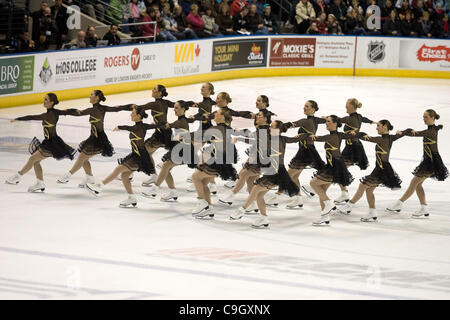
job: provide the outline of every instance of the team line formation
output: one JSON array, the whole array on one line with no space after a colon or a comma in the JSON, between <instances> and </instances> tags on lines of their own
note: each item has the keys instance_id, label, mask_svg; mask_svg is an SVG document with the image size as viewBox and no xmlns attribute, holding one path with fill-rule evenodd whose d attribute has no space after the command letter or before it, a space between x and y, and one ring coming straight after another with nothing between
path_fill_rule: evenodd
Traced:
<instances>
[{"instance_id":1,"label":"team line formation","mask_svg":"<svg viewBox=\"0 0 450 320\"><path fill-rule=\"evenodd\" d=\"M380 185L394 190L401 188L401 181L388 159L393 143L404 136L423 137L423 159L415 169L409 185L403 196L385 209L389 212L396 213L401 212L403 203L416 192L421 206L411 217L421 218L430 216L422 183L429 177L442 182L448 177L448 171L439 155L437 143L438 132L444 126L434 124L441 117L432 109L426 109L422 117L427 129L419 131L409 128L390 134L394 126L387 120L372 121L357 112L362 105L356 98L348 99L346 103L347 116L315 117L319 107L315 101L309 99L304 105L304 118L297 121L285 123L271 119L275 114L268 110L269 100L266 95L257 96L255 112L233 110L227 106L233 101L227 92L218 92L215 101L210 97L214 94L214 86L208 82L201 86L202 102L179 100L175 102L164 99L168 94L164 85L157 85L152 91L153 101L143 105L131 104L111 107L102 104L106 99L101 90L94 90L89 97L92 107L83 110L73 109L60 110L54 107L60 102L54 93L45 94L43 103L46 113L19 117L10 121L42 120L44 139L41 143L35 136L29 146L30 157L24 167L6 180L6 184L18 184L25 173L34 168L37 182L29 188L28 192L43 192L45 188L41 161L50 157L60 160L66 158L73 160L77 150L68 145L58 135L56 129L59 116L89 116L90 136L79 144L78 150L79 154L71 169L56 181L65 185L75 173L83 167L86 177L79 186L98 196L113 179L120 179L129 197L120 203L120 207L135 207L138 203L131 184L134 171L141 171L150 177L141 184L147 188L141 195L155 199L159 194L161 201L176 201L179 197L171 171L175 166L182 165L195 169L188 181L192 183L187 190L197 192L198 203L191 213L196 219L212 219L215 215L210 195L217 192L215 178L220 177L231 191L219 195L219 205L231 206L237 193L247 184L248 199L229 216L230 220L239 220L246 214L254 214L252 228L269 228L266 206L278 206L281 194L287 194L291 199L285 208L294 209L303 208L303 192L307 197L319 197L321 213L312 224L318 226L330 224L330 215L335 213L350 214L354 205L366 193L369 209L367 215L361 218L361 222L373 222L377 220L374 191ZM104 119L106 112L131 111L132 126L122 125L115 127L113 131L128 130L132 152L125 157L118 160L118 165L106 178L99 182L94 181L90 158L100 153L103 157L111 157L115 151L104 130ZM361 140L375 143L376 162L374 170L368 175L363 177L355 194L350 198L347 188L354 179L347 167L355 165L364 171L368 166L368 160ZM248 158L238 174L233 165L239 160L235 145L239 140L250 145L246 152ZM233 116L254 119L255 130L238 130L231 127ZM285 151L287 143L298 143L298 151L286 168L284 162ZM316 170L308 186L300 184L299 177L304 168L312 168ZM157 176L152 154L160 148L166 148ZM362 123L376 125L378 136L371 137L360 131ZM342 194L332 201L326 193L331 184L339 184ZM326 160L322 160L315 147L314 142L324 142ZM321 136L316 135L317 127L324 123L329 134ZM173 110L178 119L171 123L166 122L169 108ZM282 134L291 128L298 128L298 134L292 138ZM200 123L197 131L189 132L189 124L196 121ZM199 112L186 118L185 112L190 108L197 108ZM144 119L148 117L147 110L151 110L153 124L143 123ZM161 193L161 184L165 181L169 189L167 193ZM264 196L272 189L277 189L276 193L265 200ZM150 138L144 139L148 130L154 130ZM344 139L346 147L341 151L341 143ZM343 124L343 132L337 131Z\"/></svg>"}]
</instances>

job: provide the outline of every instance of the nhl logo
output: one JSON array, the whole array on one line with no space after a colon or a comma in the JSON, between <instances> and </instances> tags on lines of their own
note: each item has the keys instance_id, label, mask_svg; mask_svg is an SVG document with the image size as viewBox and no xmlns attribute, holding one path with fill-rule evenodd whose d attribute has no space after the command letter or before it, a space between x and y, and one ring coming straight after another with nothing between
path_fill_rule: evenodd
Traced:
<instances>
[{"instance_id":1,"label":"nhl logo","mask_svg":"<svg viewBox=\"0 0 450 320\"><path fill-rule=\"evenodd\" d=\"M381 42L375 41L371 41L368 46L368 50L367 54L369 61L373 63L377 63L383 61L385 56L385 45L382 40Z\"/></svg>"}]
</instances>

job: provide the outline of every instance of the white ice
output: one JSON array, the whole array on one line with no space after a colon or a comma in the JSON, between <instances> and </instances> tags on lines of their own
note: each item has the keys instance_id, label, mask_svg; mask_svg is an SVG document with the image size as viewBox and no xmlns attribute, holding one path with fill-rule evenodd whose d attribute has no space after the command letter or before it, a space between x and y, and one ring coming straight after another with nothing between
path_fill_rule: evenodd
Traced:
<instances>
[{"instance_id":1,"label":"white ice","mask_svg":"<svg viewBox=\"0 0 450 320\"><path fill-rule=\"evenodd\" d=\"M120 181L111 182L98 199L77 186L85 174L80 170L67 185L56 184L56 179L69 170L72 164L69 160L57 161L51 158L43 161L46 189L42 194L27 194L27 187L36 181L32 169L17 186L2 184L5 179L22 168L29 156L27 149L29 141L35 136L42 140L42 128L39 121L9 123L9 119L24 115L43 113L44 109L41 104L0 110L0 299L450 299L450 213L450 180L439 182L429 179L424 184L431 214L428 219L411 219L411 214L420 206L415 194L408 200L400 214L388 214L383 209L403 193L412 177L411 172L422 158L422 139L410 137L395 142L391 152L391 163L403 180L403 190L395 191L380 188L375 191L379 222L363 223L359 220L367 211L367 202L363 196L350 216L335 215L329 227L314 227L310 224L319 214L318 200L308 200L302 210L286 210L287 197L278 208L267 208L271 227L265 231L250 228L252 216L231 222L228 217L247 197L242 190L233 208L224 208L214 196L215 220L201 221L192 218L191 211L197 201L194 193L186 192L186 179L193 171L185 167L174 168L174 177L182 197L170 204L138 196L138 208L122 209L117 204L127 197ZM373 120L389 119L396 130L411 127L417 130L426 128L421 117L425 109L434 108L441 116L444 127L439 136L440 155L450 169L450 122L450 81L433 79L325 77L281 77L214 82L216 92L228 91L234 101L229 106L238 110L255 110L255 98L262 93L270 97L270 108L283 122L303 118L303 103L309 99L317 101L320 108L318 115L345 115L345 101L353 96L364 103L360 113ZM93 157L92 166L96 180L104 178L116 165L116 159L130 153L128 133L111 131L117 124L131 124L129 112L107 114L105 122L106 131L117 152L113 158ZM88 117L60 117L58 133L68 143L75 146L89 135ZM107 96L106 104L113 105L153 101L148 91ZM168 88L169 99L200 100L200 84ZM359 178L371 172L374 160L374 144L364 143L371 165L365 172L353 167L349 169L356 179L349 189L352 195L356 190ZM60 102L59 109L89 107L87 98ZM147 177L138 173L132 185L138 195L144 188L139 185ZM233 127L252 127L252 121L235 118ZM300 183L308 184L313 170L304 170ZM286 164L296 152L296 144L290 144L286 156ZM376 136L375 126L363 124L362 131ZM339 187L333 186L328 190L331 197L339 196ZM239 143L241 162L245 160L244 145ZM160 150L154 156L158 163L165 150ZM324 157L323 144L317 143L317 148ZM318 135L326 133L325 128L320 126ZM226 191L219 180L219 192ZM297 132L292 128L287 134L293 136ZM171 110L169 120L176 118Z\"/></svg>"}]
</instances>

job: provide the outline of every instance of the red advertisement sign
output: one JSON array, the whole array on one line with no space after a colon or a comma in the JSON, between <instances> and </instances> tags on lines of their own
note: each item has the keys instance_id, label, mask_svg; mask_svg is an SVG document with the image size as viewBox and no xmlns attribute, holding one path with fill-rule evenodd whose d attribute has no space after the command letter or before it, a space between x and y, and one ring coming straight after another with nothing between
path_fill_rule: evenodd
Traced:
<instances>
[{"instance_id":1,"label":"red advertisement sign","mask_svg":"<svg viewBox=\"0 0 450 320\"><path fill-rule=\"evenodd\" d=\"M270 66L314 66L314 62L316 50L316 38L272 38L271 43L271 47Z\"/></svg>"},{"instance_id":2,"label":"red advertisement sign","mask_svg":"<svg viewBox=\"0 0 450 320\"><path fill-rule=\"evenodd\" d=\"M134 48L130 55L125 55L115 56L105 57L104 60L104 67L107 68L112 68L126 66L130 65L132 69L134 71L138 69L140 62L140 52L138 48Z\"/></svg>"},{"instance_id":3,"label":"red advertisement sign","mask_svg":"<svg viewBox=\"0 0 450 320\"><path fill-rule=\"evenodd\" d=\"M446 61L450 62L450 49L445 46L441 46L431 47L427 46L424 44L419 49L417 53L417 57L419 61L424 62Z\"/></svg>"}]
</instances>

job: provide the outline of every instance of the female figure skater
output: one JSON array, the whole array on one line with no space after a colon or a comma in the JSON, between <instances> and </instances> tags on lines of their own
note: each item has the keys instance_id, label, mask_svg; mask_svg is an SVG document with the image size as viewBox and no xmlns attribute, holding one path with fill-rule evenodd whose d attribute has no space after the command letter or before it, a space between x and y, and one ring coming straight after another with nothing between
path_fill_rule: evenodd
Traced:
<instances>
[{"instance_id":1,"label":"female figure skater","mask_svg":"<svg viewBox=\"0 0 450 320\"><path fill-rule=\"evenodd\" d=\"M78 150L79 151L79 155L70 171L57 180L58 183L65 184L69 182L71 178L82 166L86 174L86 179L78 186L83 189L87 183L95 183L89 159L95 155L100 154L105 157L111 157L114 153L114 149L107 136L104 130L104 120L106 112L116 112L124 110L124 108L119 108L111 107L100 104L106 100L105 96L101 90L93 90L89 98L92 107L84 110L78 111L70 115L77 116L82 116L89 115L89 122L91 126L91 132L89 138L80 143Z\"/></svg>"},{"instance_id":2,"label":"female figure skater","mask_svg":"<svg viewBox=\"0 0 450 320\"><path fill-rule=\"evenodd\" d=\"M303 208L303 201L300 190L303 189L307 195L311 195L311 190L300 185L299 176L304 169L310 167L319 170L325 165L317 151L312 140L310 139L306 139L299 142L299 149L297 153L291 161L289 165L288 173L293 181L299 188L299 192L286 206L287 209ZM298 134L305 133L315 135L319 124L323 124L327 121L323 118L319 118L314 115L319 108L316 102L312 100L307 100L304 106L304 113L307 117L294 122L289 122L284 124L286 129L299 127ZM267 200L266 204L269 205L278 206L280 193L276 193Z\"/></svg>"},{"instance_id":3,"label":"female figure skater","mask_svg":"<svg viewBox=\"0 0 450 320\"><path fill-rule=\"evenodd\" d=\"M325 149L327 162L325 166L314 174L314 178L309 183L319 197L321 208L321 214L319 219L313 222L314 226L325 224L329 224L329 216L331 211L337 209L326 194L327 190L332 183L337 183L347 187L354 179L348 170L340 151L341 140L350 138L356 133L346 133L338 132L337 128L342 126L342 125L338 117L334 115L331 115L326 118L326 129L330 132L328 135L320 136L311 135L310 138L315 141L325 142Z\"/></svg>"},{"instance_id":4,"label":"female figure skater","mask_svg":"<svg viewBox=\"0 0 450 320\"><path fill-rule=\"evenodd\" d=\"M231 220L236 220L242 218L247 208L256 200L261 215L254 220L251 227L258 228L268 228L269 224L264 197L267 192L274 187L278 185L278 191L292 196L299 192L299 188L291 179L284 166L284 156L287 143L295 143L307 138L309 134L305 133L292 137L283 136L280 134L286 131L281 121L277 120L270 124L270 152L269 157L271 166L267 168L262 168L263 176L255 181L255 186L253 187L247 200L242 207L229 216Z\"/></svg>"},{"instance_id":5,"label":"female figure skater","mask_svg":"<svg viewBox=\"0 0 450 320\"><path fill-rule=\"evenodd\" d=\"M423 121L429 127L425 130L421 131L416 131L412 130L406 133L407 136L423 137L423 148L424 152L422 162L417 166L413 172L414 176L402 197L386 209L390 212L400 212L405 201L410 198L415 191L420 201L420 208L411 217L418 218L423 216L428 217L429 215L425 192L422 185L425 180L430 177L438 181L444 181L448 176L448 171L444 164L438 151L437 141L438 135L438 131L444 127L441 125L435 125L435 121L441 117L432 109L427 109L423 115Z\"/></svg>"},{"instance_id":6,"label":"female figure skater","mask_svg":"<svg viewBox=\"0 0 450 320\"><path fill-rule=\"evenodd\" d=\"M86 186L89 191L97 195L101 192L105 185L114 180L117 176L121 175L121 180L128 194L128 198L119 204L120 207L128 207L137 205L137 200L134 195L129 177L134 171L141 171L148 175L154 174L156 170L144 145L144 141L147 129L148 130L156 128L156 125L152 125L143 123L142 120L148 117L143 108L136 106L132 108L131 119L136 124L133 126L128 126L124 125L115 127L113 131L125 130L130 132L129 136L132 150L130 154L123 158L118 160L119 165L115 168L113 172L101 182L96 184L92 183L88 183Z\"/></svg>"},{"instance_id":7,"label":"female figure skater","mask_svg":"<svg viewBox=\"0 0 450 320\"><path fill-rule=\"evenodd\" d=\"M229 124L232 120L231 112L223 108L214 113L214 120L217 124L206 131L204 136L204 140L209 143L209 148L208 146L203 154L207 153L203 163L199 164L196 170L192 176L192 179L196 188L197 194L199 200L197 206L193 209L192 214L197 218L210 218L215 217L211 203L210 190L207 185L213 182L215 177L219 176L224 180L232 179L236 180L237 173L232 164L237 162L237 154L236 147L232 143L231 134L233 131Z\"/></svg>"},{"instance_id":8,"label":"female figure skater","mask_svg":"<svg viewBox=\"0 0 450 320\"><path fill-rule=\"evenodd\" d=\"M205 119L210 119L210 120L215 118L215 114L219 110L228 111L230 114L230 121L232 121L232 117L241 117L251 119L253 114L248 111L236 111L228 107L228 104L232 102L230 95L226 92L219 92L216 97L216 105L219 109L215 111L208 116L204 115ZM212 179L209 186L211 193L215 194L217 193L217 189L214 178ZM231 128L231 122L223 124ZM190 186L186 189L189 191L194 191ZM197 187L194 186L196 191ZM233 179L230 180L234 181Z\"/></svg>"},{"instance_id":9,"label":"female figure skater","mask_svg":"<svg viewBox=\"0 0 450 320\"><path fill-rule=\"evenodd\" d=\"M347 167L351 166L356 164L362 171L368 168L368 162L366 154L362 144L357 137L354 136L346 140L346 144L344 149L342 152L342 157ZM362 108L362 103L355 98L347 99L346 106L346 111L349 115L339 119L341 123L345 124L344 129L345 133L353 132L358 133L362 123L376 124L377 123L357 113L357 109ZM341 204L348 201L349 199L348 189L344 185L340 184L341 191L342 191L340 196L334 200L334 204Z\"/></svg>"},{"instance_id":10,"label":"female figure skater","mask_svg":"<svg viewBox=\"0 0 450 320\"><path fill-rule=\"evenodd\" d=\"M198 130L191 133L191 140L194 145L196 153L203 145L202 139L204 132L208 129L213 126L209 117L212 112L212 107L217 103L210 97L215 93L213 83L208 82L201 85L201 94L203 98L202 102L196 103L191 106L193 107L197 107L199 112L194 115L191 115L188 119L188 123L191 123L195 121L199 121L200 123ZM192 183L192 178L190 175L187 179L187 182ZM195 188L193 185L192 190L193 192Z\"/></svg>"},{"instance_id":11,"label":"female figure skater","mask_svg":"<svg viewBox=\"0 0 450 320\"><path fill-rule=\"evenodd\" d=\"M150 109L154 124L158 126L152 136L145 141L145 145L152 161L154 163L152 155L155 151L162 147L168 149L170 146L171 136L172 132L170 128L168 129L165 128L165 123L167 123L167 117L168 109L174 107L174 102L164 99L168 94L165 87L159 83L152 89L152 97L156 100L140 106L145 111ZM149 186L155 182L157 178L157 174L152 174L149 179L142 183L143 186ZM134 104L130 104L117 108L125 108L125 110L131 110ZM191 105L195 103L191 101L187 103Z\"/></svg>"},{"instance_id":12,"label":"female figure skater","mask_svg":"<svg viewBox=\"0 0 450 320\"><path fill-rule=\"evenodd\" d=\"M261 111L263 111L271 116L276 114L268 110L269 104L269 98L265 95L261 95L257 97L255 104L258 111L257 114ZM240 113L241 117L255 119L254 124L257 129L258 126L256 122L256 115L251 112L247 111L244 111ZM234 181L230 180L225 183L224 186L231 189L235 187L236 181ZM270 125L270 121L268 124Z\"/></svg>"},{"instance_id":13,"label":"female figure skater","mask_svg":"<svg viewBox=\"0 0 450 320\"><path fill-rule=\"evenodd\" d=\"M170 170L178 165L186 164L191 168L196 168L198 161L194 147L191 141L191 136L189 132L189 127L188 120L185 116L185 113L189 108L184 100L180 100L175 103L174 108L175 115L179 118L174 122L165 124L165 129L175 129L175 133L171 142L170 150L162 157L163 165L156 181L147 191L143 192L144 197L145 196L154 198L160 191L160 186L165 180L169 188L169 192L160 196L163 201L177 200L179 195L175 187L174 180Z\"/></svg>"},{"instance_id":14,"label":"female figure skater","mask_svg":"<svg viewBox=\"0 0 450 320\"><path fill-rule=\"evenodd\" d=\"M361 218L361 221L365 222L376 221L377 217L375 203L374 191L377 186L384 186L393 190L401 188L401 181L399 177L392 167L389 161L389 155L393 142L402 137L410 131L406 130L402 132L398 131L396 135L390 135L388 132L394 128L388 120L380 120L377 125L377 131L380 136L376 137L370 137L366 134L362 132L358 133L359 138L376 144L375 148L376 158L375 167L371 174L360 179L360 184L357 191L351 200L348 201L343 207L338 209L341 213L348 214L351 212L354 205L362 197L365 191L369 207L369 214L365 217Z\"/></svg>"},{"instance_id":15,"label":"female figure skater","mask_svg":"<svg viewBox=\"0 0 450 320\"><path fill-rule=\"evenodd\" d=\"M244 163L242 168L238 175L238 179L233 189L225 196L218 198L220 202L231 207L235 196L243 187L246 183L249 194L254 186L254 181L261 175L261 167L266 167L271 165L268 161L268 152L270 152L270 132L271 114L266 108L257 113L255 121L256 125L256 131L249 134L245 130L241 131L237 131L234 133L248 137L245 139L237 139L248 143L252 143L252 147L247 150L249 156L248 160ZM258 208L252 206L247 209L246 212L254 211L257 212ZM233 141L236 142L237 138ZM268 163L263 163L265 161Z\"/></svg>"},{"instance_id":16,"label":"female figure skater","mask_svg":"<svg viewBox=\"0 0 450 320\"><path fill-rule=\"evenodd\" d=\"M18 184L24 174L28 172L33 166L37 180L36 184L33 185L28 188L28 192L45 191L45 185L43 179L43 171L40 163L44 158L52 157L58 160L66 158L73 160L74 155L77 151L68 145L57 135L56 126L60 115L70 115L77 111L75 109L59 110L54 108L59 102L57 96L53 93L49 93L45 95L43 104L47 111L39 115L30 115L12 119L11 122L19 121L38 120L42 120L42 124L44 133L44 140L41 144L35 136L29 146L29 151L31 155L24 167L14 175L5 180L7 184Z\"/></svg>"}]
</instances>

